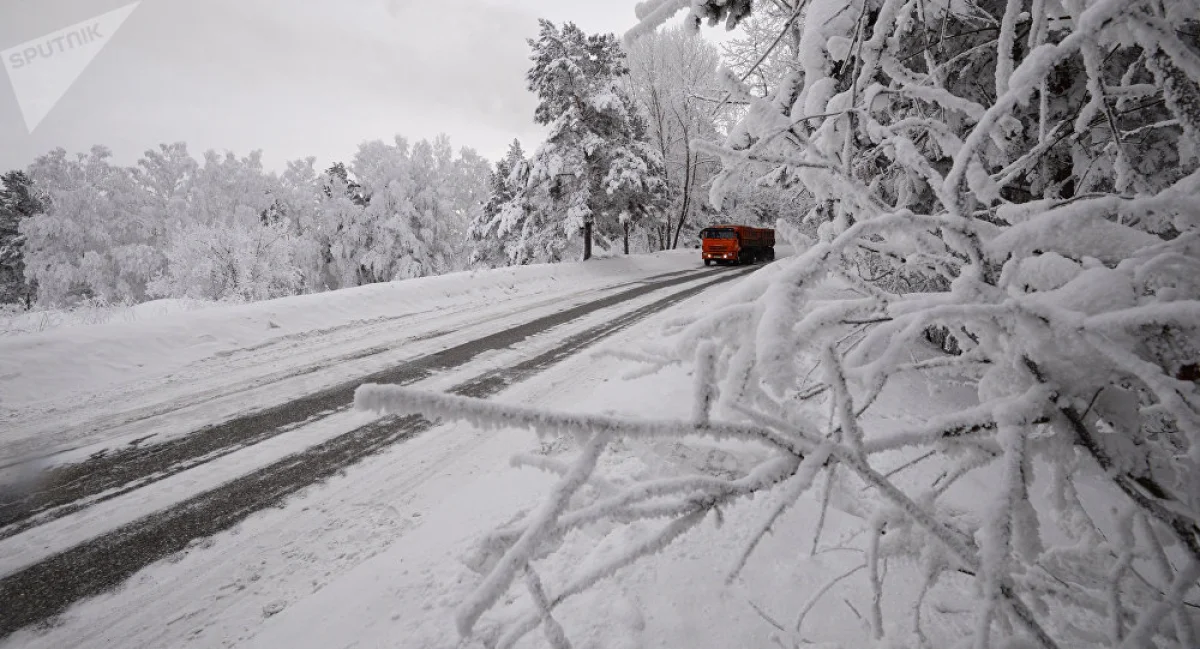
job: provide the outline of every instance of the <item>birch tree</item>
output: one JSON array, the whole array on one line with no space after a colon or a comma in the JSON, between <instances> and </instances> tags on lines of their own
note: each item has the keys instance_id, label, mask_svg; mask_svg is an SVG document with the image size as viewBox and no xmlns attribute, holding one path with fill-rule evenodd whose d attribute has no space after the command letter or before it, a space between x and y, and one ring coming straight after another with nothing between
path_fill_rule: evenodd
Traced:
<instances>
[{"instance_id":1,"label":"birch tree","mask_svg":"<svg viewBox=\"0 0 1200 649\"><path fill-rule=\"evenodd\" d=\"M672 202L664 212L662 224L656 233L660 249L676 248L686 227L695 230L704 225L695 223L708 205L699 194L718 169L720 159L695 149L691 143L697 139L711 140L717 137L715 111L719 109L720 99L716 78L718 55L715 46L694 37L682 26L655 32L629 44L630 86L646 118L650 140L664 162L664 172Z\"/></svg>"}]
</instances>

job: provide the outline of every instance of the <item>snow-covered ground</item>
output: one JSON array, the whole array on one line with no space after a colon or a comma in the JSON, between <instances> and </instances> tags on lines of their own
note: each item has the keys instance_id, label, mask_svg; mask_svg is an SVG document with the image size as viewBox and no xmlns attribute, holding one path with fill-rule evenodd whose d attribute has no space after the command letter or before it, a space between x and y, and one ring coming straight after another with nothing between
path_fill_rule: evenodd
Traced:
<instances>
[{"instance_id":1,"label":"snow-covered ground","mask_svg":"<svg viewBox=\"0 0 1200 649\"><path fill-rule=\"evenodd\" d=\"M357 376L444 345L447 338L431 341L432 334L448 332L460 339L610 293L622 284L697 267L695 251L677 251L575 263L534 265L488 271L461 273L239 305L224 305L182 311L144 312L137 319L0 338L0 467L27 457L43 457L74 450L74 457L90 453L118 432L129 440L147 434L142 428L124 429L120 424L190 405L203 411L154 427L158 440L192 425L197 417L210 421L235 414L260 403L307 392L349 376ZM269 384L276 392L264 395L258 388ZM297 374L302 381L285 381Z\"/></svg>"},{"instance_id":2,"label":"snow-covered ground","mask_svg":"<svg viewBox=\"0 0 1200 649\"><path fill-rule=\"evenodd\" d=\"M523 431L484 432L463 424L444 424L398 444L330 478L138 572L121 587L79 603L46 624L22 630L0 643L4 647L372 647L437 647L457 644L453 610L482 577L473 570L473 542L536 504L555 483L552 476L508 463L513 454L573 455L570 439L540 440ZM837 541L857 521L849 514L833 510L822 535L821 552L806 560L818 504L806 501L786 515L737 583L729 585L710 567L734 561L744 534L728 531L750 528L765 503L751 500L727 512L724 530L708 522L648 562L563 606L559 617L576 647L766 646L776 617L789 627L806 594L862 563L860 547ZM311 298L209 310L190 319L177 314L136 324L107 325L78 350L103 356L103 345L124 346L150 366L156 356L137 347L138 331L157 330L161 344L179 352L196 336L223 334L201 358L233 358L292 334L329 330L367 317L384 318L435 310L439 315L419 325L423 332L457 322L456 304L477 315L470 299L509 310L501 322L544 308L562 308L583 290L612 291L613 285L694 266L692 254L606 261L599 276L578 267L530 269L531 281L510 285L498 276L471 286L469 276L424 280L443 287L423 293L396 285L319 300ZM607 349L626 349L658 338L667 320L720 306L726 288L717 286L497 394L495 400L571 411L685 418L690 410L689 368L675 366L637 377L631 362L603 353ZM295 431L0 542L0 576L152 511L158 510L361 422L368 414L349 411ZM626 443L605 459L616 473L673 472L727 473L743 468L755 450L736 444ZM808 640L858 642L867 638L849 594L862 585L848 578L812 609L803 634ZM611 312L600 311L536 339L419 384L440 391L482 369L502 367L609 317ZM625 532L599 527L572 534L545 568L545 581L558 582L621 542ZM891 395L890 415L915 420L970 397L959 394L932 395L923 385ZM520 596L484 619L491 624L528 610ZM953 600L946 599L947 619L926 622L935 632L954 634ZM54 345L70 345L69 337L49 334L43 350L25 350L29 355L51 354ZM143 372L182 371L166 360ZM83 391L93 378L81 377L70 389ZM386 331L362 336L373 339L396 335Z\"/></svg>"},{"instance_id":3,"label":"snow-covered ground","mask_svg":"<svg viewBox=\"0 0 1200 649\"><path fill-rule=\"evenodd\" d=\"M500 343L410 383L426 390L448 391L550 354L554 362L492 394L495 401L553 410L687 420L692 410L691 366L672 365L648 374L636 362L608 351L637 349L664 340L667 322L715 310L728 302L739 276L725 269L703 270L691 251L573 265L535 267L431 279L251 305L222 307L4 341L30 368L24 379L51 382L56 390L16 389L7 415L22 426L4 429L4 445L57 451L52 462L75 462L99 449L118 449L151 428L160 439L184 438L199 426L308 394L384 368L498 335L539 319L605 302L512 343ZM109 589L0 640L0 649L203 647L304 648L487 646L489 635L529 614L531 603L523 593L505 598L476 625L476 637L462 645L455 624L456 609L483 580L479 540L541 504L559 480L511 457L569 461L579 451L572 437L538 438L523 430L484 431L462 422L435 425L308 485L222 531L199 536ZM868 646L865 524L853 493L838 492L818 535L821 488L785 511L735 581L725 578L775 496L738 501L652 557L562 604L554 613L575 648ZM251 476L370 423L373 412L330 410L270 438L135 485L92 495L93 503L0 538L0 596L22 575L107 535L116 546L145 519L182 509L240 477ZM745 442L621 441L601 459L608 479L683 474L739 476L762 459L762 449ZM892 382L863 422L867 439L974 403L974 390L950 380L931 385L915 375ZM646 527L595 524L567 534L557 552L538 561L540 577L552 591L625 546ZM926 593L919 624L932 646L946 646L970 631L974 593L969 576L951 572ZM880 604L888 624L911 625L921 569L903 561L884 565L891 586ZM944 468L941 460L898 451L877 456L876 467L904 489L926 489ZM966 476L946 503L967 517L977 516L999 477L991 466ZM624 318L636 323L581 351L568 341ZM1113 496L1090 488L1082 494L1101 518ZM696 295L662 311L663 300L684 291ZM1031 483L1031 498L1047 499L1047 480ZM1044 538L1057 542L1054 520L1042 520ZM516 646L545 646L539 630ZM76 353L76 364L50 362L61 353ZM760 282L779 268L769 265L750 281ZM71 372L97 364L96 374ZM614 300L638 285L646 290Z\"/></svg>"},{"instance_id":4,"label":"snow-covered ground","mask_svg":"<svg viewBox=\"0 0 1200 649\"><path fill-rule=\"evenodd\" d=\"M471 580L460 559L469 542L536 502L552 484L541 472L508 467L511 454L542 449L541 442L524 432L484 433L462 425L443 425L346 470L343 474L287 500L282 507L255 514L231 530L202 541L189 550L141 571L122 588L76 605L47 628L18 632L3 644L14 647L154 647L242 645L254 639L258 646L446 646L454 643L452 608ZM594 411L670 414L688 409L685 382L662 374L631 381L620 380L629 363L588 350L496 395L498 400ZM117 522L123 507L113 507L88 517L89 523L39 533L40 542L24 540L18 553L30 560L69 537L72 529L85 536ZM680 314L673 310L647 320L608 340L603 347L621 348L655 335L664 320ZM704 308L720 301L720 287L685 302L681 309ZM192 470L159 494L165 499L196 477ZM209 466L205 471L214 476L236 474L237 468ZM686 265L673 256L655 272ZM434 386L452 383L451 377L439 377ZM631 467L641 461L629 454ZM557 446L550 453L571 452Z\"/></svg>"},{"instance_id":5,"label":"snow-covered ground","mask_svg":"<svg viewBox=\"0 0 1200 649\"><path fill-rule=\"evenodd\" d=\"M263 303L169 312L132 321L64 329L3 339L1 382L4 398L3 457L8 458L6 479L30 468L21 456L39 455L35 470L78 461L143 442L148 429L160 441L407 361L585 306L581 313L507 347L503 345L418 381L416 385L440 391L558 348L571 339L651 307L679 291L699 290L728 271L702 269L691 250L673 253L441 277ZM70 608L65 614L6 638L4 646L179 646L189 641L215 645L252 637L269 614L314 592L422 527L422 520L458 510L465 517L447 522L467 536L476 535L535 497L544 483L540 476L524 474L518 484L508 485L507 455L538 444L520 434L490 436L458 426L441 426L400 443L284 500L279 508L258 512L227 531L204 539L140 572L117 589ZM129 487L119 486L83 499L89 505L0 537L0 579L8 580L65 551L169 509L371 421L369 413L333 412L256 444ZM534 404L593 403L614 370L613 363L577 354L496 397ZM491 475L496 505L484 511L454 505L455 499L470 499ZM619 345L654 329L650 321L613 339ZM458 538L437 523L429 527L446 540Z\"/></svg>"},{"instance_id":6,"label":"snow-covered ground","mask_svg":"<svg viewBox=\"0 0 1200 649\"><path fill-rule=\"evenodd\" d=\"M6 310L0 309L0 336L15 336L110 323L127 323L161 317L168 314L193 311L222 305L218 302L183 298L164 298L133 305L101 306L82 306L66 309L36 309L28 312L16 307Z\"/></svg>"},{"instance_id":7,"label":"snow-covered ground","mask_svg":"<svg viewBox=\"0 0 1200 649\"><path fill-rule=\"evenodd\" d=\"M718 648L774 646L770 637L802 637L815 646L867 646L870 638L864 611L854 607L864 599L863 542L853 534L863 523L845 508L829 510L816 554L809 555L821 504L811 496L783 515L737 580L727 585L725 568L732 568L753 529L773 503L754 499L724 512L721 526L711 519L658 554L563 605L555 612L574 647L590 649L660 647ZM267 618L248 645L257 649L280 647L318 649L456 646L455 610L483 578L476 570L479 536L508 522L545 499L559 477L521 466L503 466L505 456L527 452L571 456L577 451L569 440L539 441L527 432L508 430L488 435L444 476L453 486L413 508L417 522L384 550L312 594L276 600L285 610ZM575 412L686 420L692 409L691 368L674 366L644 377L631 362L605 354L603 349L563 364L539 379L505 392L498 399ZM747 469L756 449L740 443L693 441L686 443L625 442L606 458L608 476L685 473L731 476ZM632 540L638 531L599 525L569 535L558 552L539 564L545 583L562 585ZM971 399L965 391L931 392L928 386L913 383L887 394L883 410L899 421L918 421ZM964 584L950 583L930 596L946 614L923 622L933 639L959 637L971 620L954 602ZM524 595L507 599L480 624L481 637L528 614L532 605ZM647 321L604 346L615 349L659 338L664 321L682 314L676 313ZM808 610L798 635L776 633L775 622L791 630L809 598L830 581L848 573L860 577L839 582ZM681 311L701 312L723 304L721 288L688 301ZM885 609L905 622L913 592L884 603ZM517 646L548 647L537 630ZM478 435L470 425L444 429L447 435ZM913 570L911 566L892 566L893 571ZM896 468L911 459L897 456Z\"/></svg>"},{"instance_id":8,"label":"snow-covered ground","mask_svg":"<svg viewBox=\"0 0 1200 649\"><path fill-rule=\"evenodd\" d=\"M12 573L94 537L134 522L148 512L166 509L219 486L237 476L249 474L373 421L372 415L351 411L335 413L296 429L164 479L152 489L137 489L106 499L80 511L34 527L21 535L0 539L0 576ZM565 337L612 318L611 311L601 311L570 322L512 349L497 350L456 368L430 376L416 385L442 391L489 370L506 367L558 344ZM250 410L273 402L261 400L269 396L278 401L286 400L290 390L310 390L325 385L307 375L293 387L271 385L247 394L238 394L224 400ZM213 421L214 404L205 402L170 413L172 430L181 435ZM402 358L409 358L481 334L474 328L465 328L450 336L405 345ZM144 431L142 424L162 426L162 418L153 418L132 428L121 428L121 438L108 431L99 435L102 441L56 458L87 457L89 449L113 445L126 437L141 435ZM574 302L563 295L553 300L554 307L524 308L500 318L490 318L487 323L492 327L525 320L545 309L560 310ZM362 363L353 363L324 372L328 379L365 374ZM374 356L366 371L389 362L400 362L393 353ZM636 308L660 296L657 292L623 303L626 309ZM447 322L443 316L424 326L442 326ZM627 271L633 274L639 265L631 265Z\"/></svg>"}]
</instances>

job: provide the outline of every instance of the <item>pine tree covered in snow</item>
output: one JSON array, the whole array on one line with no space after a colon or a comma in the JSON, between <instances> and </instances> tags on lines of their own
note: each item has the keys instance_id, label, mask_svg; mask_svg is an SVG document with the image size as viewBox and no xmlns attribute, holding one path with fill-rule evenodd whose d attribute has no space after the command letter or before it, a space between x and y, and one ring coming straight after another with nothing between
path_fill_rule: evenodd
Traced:
<instances>
[{"instance_id":1,"label":"pine tree covered in snow","mask_svg":"<svg viewBox=\"0 0 1200 649\"><path fill-rule=\"evenodd\" d=\"M26 278L23 254L24 238L19 229L23 220L40 213L44 209L31 180L23 171L13 170L0 176L0 304L18 304L27 309L32 305L37 286Z\"/></svg>"},{"instance_id":2,"label":"pine tree covered in snow","mask_svg":"<svg viewBox=\"0 0 1200 649\"><path fill-rule=\"evenodd\" d=\"M546 141L533 153L525 186L508 201L500 204L493 221L477 231L494 231L504 244L509 264L561 260L572 238L583 235L584 259L590 256L593 235L605 241L623 238L627 252L630 228L639 220L662 209L667 194L661 157L647 141L646 125L626 87L628 73L623 52L613 35L587 35L571 22L561 28L543 19L538 39L531 41L533 66L527 76L529 87L539 98L534 121L550 128Z\"/></svg>"},{"instance_id":3,"label":"pine tree covered in snow","mask_svg":"<svg viewBox=\"0 0 1200 649\"><path fill-rule=\"evenodd\" d=\"M324 176L327 180L321 183L321 189L325 196L331 198L337 195L344 195L352 200L356 204L361 205L365 203L361 186L351 178L345 164L337 161L324 172Z\"/></svg>"},{"instance_id":4,"label":"pine tree covered in snow","mask_svg":"<svg viewBox=\"0 0 1200 649\"><path fill-rule=\"evenodd\" d=\"M505 157L496 163L496 167L489 178L489 199L485 207L483 218L480 222L487 222L499 213L504 204L512 200L524 187L524 180L519 173L515 178L509 177L523 165L527 166L528 161L519 140L514 140L510 145Z\"/></svg>"},{"instance_id":5,"label":"pine tree covered in snow","mask_svg":"<svg viewBox=\"0 0 1200 649\"><path fill-rule=\"evenodd\" d=\"M509 647L540 627L552 647L570 646L555 611L568 600L751 497L762 523L736 532L745 549L730 559L730 579L741 573L765 534L805 495L862 520L857 533L837 546L861 555L862 564L809 593L801 610L779 610L786 598L772 592L761 612L778 647L809 647L821 630L803 626L806 613L840 583L857 582L865 596L851 605L865 625L855 646L974 647L1196 647L1200 639L1200 203L1200 5L1193 0L983 0L964 4L920 0L777 0L788 11L778 41L799 25L794 65L763 94L725 73L725 90L748 111L723 145L697 143L725 162L711 195L718 204L750 176L808 193L817 239L786 230L799 252L745 281L718 310L683 325L659 362L692 364L697 404L691 421L645 421L554 413L382 386L360 388L360 406L577 435L584 441L573 463L541 463L560 477L557 489L535 513L494 533L484 544L486 577L458 611L459 630L468 635L511 589L528 589L529 611L494 633L495 646ZM758 466L736 477L695 476L608 480L596 468L608 448L617 438L650 439L701 437L742 439L761 445ZM551 580L539 570L568 534L600 522L629 529L623 550ZM648 33L679 11L689 10L692 24L737 23L765 4L741 0L648 0L637 7L642 23L630 36ZM971 387L974 398L952 411L920 421L899 421L879 404L913 383L936 390L951 384ZM821 517L792 544L823 543ZM930 620L961 613L970 620L956 629ZM924 341L933 329L953 343L937 349ZM948 613L934 602L952 596L958 612Z\"/></svg>"},{"instance_id":6,"label":"pine tree covered in snow","mask_svg":"<svg viewBox=\"0 0 1200 649\"><path fill-rule=\"evenodd\" d=\"M513 140L504 158L498 161L488 177L488 199L475 220L469 226L468 233L471 243L470 261L473 266L496 267L506 265L508 257L505 247L506 240L497 232L502 221L501 214L505 209L519 209L518 197L524 190L528 181L529 164L519 140Z\"/></svg>"}]
</instances>

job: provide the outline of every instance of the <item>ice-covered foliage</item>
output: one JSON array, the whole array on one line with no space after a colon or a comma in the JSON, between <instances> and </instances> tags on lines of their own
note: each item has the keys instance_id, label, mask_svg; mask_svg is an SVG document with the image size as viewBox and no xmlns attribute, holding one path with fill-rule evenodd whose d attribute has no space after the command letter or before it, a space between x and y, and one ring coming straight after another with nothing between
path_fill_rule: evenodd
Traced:
<instances>
[{"instance_id":1,"label":"ice-covered foliage","mask_svg":"<svg viewBox=\"0 0 1200 649\"><path fill-rule=\"evenodd\" d=\"M38 302L54 305L89 300L111 303L141 301L147 298L147 284L165 269L166 223L146 216L148 196L140 190L134 170L110 164L110 150L98 146L72 160L62 148L36 159L29 169L29 175L46 196L46 210L21 222L20 231L24 238L23 256L27 277L38 284Z\"/></svg>"},{"instance_id":2,"label":"ice-covered foliage","mask_svg":"<svg viewBox=\"0 0 1200 649\"><path fill-rule=\"evenodd\" d=\"M399 137L392 146L377 141L362 145L351 167L366 197L366 206L356 220L347 226L334 250L334 258L345 274L354 265L360 276L358 283L394 280L446 272L455 268L466 241L466 229L472 216L455 203L458 170L448 141L443 137L432 143L421 141L410 149L408 143ZM482 206L482 196L470 195L463 198L476 209ZM480 187L487 178L480 174L473 179Z\"/></svg>"},{"instance_id":3,"label":"ice-covered foliage","mask_svg":"<svg viewBox=\"0 0 1200 649\"><path fill-rule=\"evenodd\" d=\"M161 249L156 250L163 258L164 268L147 283L147 294L152 297L181 297L213 300L222 299L255 300L299 293L299 275L292 260L293 240L279 200L277 179L265 173L258 152L242 158L230 154L205 153L203 164L196 164L181 143L149 152L140 162L137 177L145 188L142 220L154 224L161 233ZM125 296L124 301L141 302L140 296Z\"/></svg>"},{"instance_id":4,"label":"ice-covered foliage","mask_svg":"<svg viewBox=\"0 0 1200 649\"><path fill-rule=\"evenodd\" d=\"M792 10L789 6L766 3L756 9L753 14L739 21L737 35L721 44L722 59L729 72L736 74L755 96L766 97L779 81L796 66L798 41L801 23L791 19Z\"/></svg>"},{"instance_id":5,"label":"ice-covered foliage","mask_svg":"<svg viewBox=\"0 0 1200 649\"><path fill-rule=\"evenodd\" d=\"M3 234L0 275L14 275L5 269L22 265L27 297L45 306L135 303L154 297L251 300L332 289L456 270L465 267L466 229L485 202L488 164L470 148L454 153L446 136L409 146L401 137L393 146L379 142L363 143L350 169L340 163L319 174L311 158L290 162L281 174L264 170L259 151L244 157L208 151L198 162L181 142L147 151L134 168L113 165L103 146L73 158L60 148L37 159L28 170L39 204L15 203L23 212L16 234ZM19 219L4 218L7 233Z\"/></svg>"},{"instance_id":6,"label":"ice-covered foliage","mask_svg":"<svg viewBox=\"0 0 1200 649\"><path fill-rule=\"evenodd\" d=\"M628 92L625 55L613 35L587 35L571 22L560 27L542 19L538 38L530 41L532 66L527 75L530 90L539 97L534 120L550 129L546 139L532 155L527 168L520 164L509 170L509 179L522 174L524 184L507 200L496 205L492 219L475 230L495 233L509 264L561 260L572 239L582 234L585 239L585 257L594 236L606 241L624 239L627 252L630 228L635 222L662 209L667 197L661 154L648 142L645 121Z\"/></svg>"},{"instance_id":7,"label":"ice-covered foliage","mask_svg":"<svg viewBox=\"0 0 1200 649\"><path fill-rule=\"evenodd\" d=\"M717 137L718 117L724 117L728 110L713 111L720 106L716 76L718 57L717 48L705 40L694 38L683 26L651 32L642 38L627 44L631 92L646 120L649 140L664 161L664 178L669 189L670 201L659 219L643 225L659 250L691 243L693 235L713 218L713 211L703 196L706 187L718 170L719 161L713 156L697 150L693 145L694 140L710 140Z\"/></svg>"},{"instance_id":8,"label":"ice-covered foliage","mask_svg":"<svg viewBox=\"0 0 1200 649\"><path fill-rule=\"evenodd\" d=\"M212 300L225 299L240 301L256 301L300 293L302 275L291 259L295 241L286 223L261 226L187 224L173 234L165 253L170 260L169 271L149 283L150 295Z\"/></svg>"},{"instance_id":9,"label":"ice-covered foliage","mask_svg":"<svg viewBox=\"0 0 1200 649\"><path fill-rule=\"evenodd\" d=\"M812 199L819 238L801 243L797 255L746 280L722 307L682 326L662 362L695 363L697 409L693 421L641 421L543 412L380 386L360 389L359 406L579 435L579 457L561 466L559 486L537 511L486 539L488 575L459 611L459 630L470 635L482 615L512 588L528 588L533 610L498 636L504 648L541 627L552 646L566 646L572 632L555 621L562 602L665 546L729 504L753 496L764 517L732 564L736 574L783 511L820 486L820 501L861 516L862 566L836 578L862 583L863 647L1195 647L1200 640L1200 168L1200 5L1193 0L778 0L800 27L794 67L762 98L728 74L725 89L749 108L724 145L705 144L726 166L712 193L717 202L743 182L745 165L767 165L801 183ZM737 477L652 478L614 485L596 470L609 444L620 438L712 436L756 441L765 449L757 467ZM597 521L636 526L644 535L564 581L542 579L538 563L569 531ZM913 383L937 388L951 383L972 388L973 402L920 423L888 421L879 396ZM727 0L652 0L639 6L643 34L689 5L694 23L743 20L752 3ZM940 635L926 622L939 613L929 594L948 587L972 619L963 633ZM809 645L801 625L776 625L773 640L784 648ZM909 467L902 477L887 469L899 458ZM990 490L967 489L971 480L986 480ZM927 344L935 331L944 345Z\"/></svg>"}]
</instances>

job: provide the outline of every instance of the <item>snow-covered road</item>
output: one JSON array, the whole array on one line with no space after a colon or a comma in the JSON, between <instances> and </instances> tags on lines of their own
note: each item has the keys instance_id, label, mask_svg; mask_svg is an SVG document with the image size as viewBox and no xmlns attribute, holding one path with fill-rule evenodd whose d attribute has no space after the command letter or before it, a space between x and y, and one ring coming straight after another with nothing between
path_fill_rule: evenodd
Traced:
<instances>
[{"instance_id":1,"label":"snow-covered road","mask_svg":"<svg viewBox=\"0 0 1200 649\"><path fill-rule=\"evenodd\" d=\"M472 473L498 462L529 440L505 439L417 418L377 420L346 408L351 390L364 380L409 384L473 396L514 398L537 404L567 383L573 390L604 379L576 352L747 271L696 269L694 254L677 254L436 278L344 292L185 314L154 321L61 332L0 342L10 354L0 370L5 431L0 439L10 480L32 464L42 470L35 488L6 495L0 532L0 631L9 646L177 646L189 638L203 646L222 646L253 635L265 616L363 562L404 535ZM498 516L523 502L519 489L493 510ZM476 531L498 521L471 521ZM73 364L57 358L74 352Z\"/></svg>"}]
</instances>

